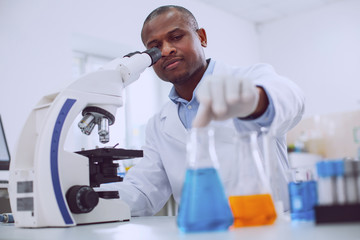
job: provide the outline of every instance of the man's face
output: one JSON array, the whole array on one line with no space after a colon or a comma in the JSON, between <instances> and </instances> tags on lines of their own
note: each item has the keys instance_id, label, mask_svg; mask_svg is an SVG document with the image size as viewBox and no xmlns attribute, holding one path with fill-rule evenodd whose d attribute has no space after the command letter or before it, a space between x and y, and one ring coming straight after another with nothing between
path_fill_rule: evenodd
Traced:
<instances>
[{"instance_id":1,"label":"man's face","mask_svg":"<svg viewBox=\"0 0 360 240\"><path fill-rule=\"evenodd\" d=\"M193 76L200 69L204 66L205 58L202 46L206 46L206 35L204 29L196 31L190 24L182 13L175 10L170 10L152 19L145 24L142 30L142 39L144 44L147 49L154 47L158 47L162 53L162 57L153 67L158 76L165 81L180 85L184 83Z\"/></svg>"}]
</instances>

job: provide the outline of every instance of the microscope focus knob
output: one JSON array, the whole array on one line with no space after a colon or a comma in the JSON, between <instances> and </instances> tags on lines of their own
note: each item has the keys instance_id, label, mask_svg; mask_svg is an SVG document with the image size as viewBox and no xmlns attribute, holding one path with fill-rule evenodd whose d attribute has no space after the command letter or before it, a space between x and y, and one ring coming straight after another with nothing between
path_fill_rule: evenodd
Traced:
<instances>
[{"instance_id":1,"label":"microscope focus knob","mask_svg":"<svg viewBox=\"0 0 360 240\"><path fill-rule=\"evenodd\" d=\"M87 213L93 210L97 205L99 201L99 197L97 193L90 187L88 186L84 186L76 185L74 186L73 186L67 191L66 196L69 208L70 208L71 212L76 213Z\"/></svg>"}]
</instances>

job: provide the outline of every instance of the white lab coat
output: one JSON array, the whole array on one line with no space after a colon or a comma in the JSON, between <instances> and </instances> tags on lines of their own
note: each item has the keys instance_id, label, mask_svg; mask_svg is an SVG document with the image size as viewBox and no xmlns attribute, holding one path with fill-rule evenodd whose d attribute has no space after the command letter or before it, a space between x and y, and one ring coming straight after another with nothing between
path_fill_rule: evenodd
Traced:
<instances>
[{"instance_id":1,"label":"white lab coat","mask_svg":"<svg viewBox=\"0 0 360 240\"><path fill-rule=\"evenodd\" d=\"M172 193L177 203L180 202L182 186L186 169L186 151L187 131L180 120L178 114L178 106L170 100L158 113L149 120L146 131L146 143L144 147L144 157L137 165L129 170L124 181L113 185L119 192L120 198L129 204L133 216L153 215L157 213L164 205ZM274 103L275 115L271 128L275 137L277 157L287 161L286 142L285 133L299 122L303 114L304 102L303 94L297 86L292 82L276 74L271 66L264 64L259 64L246 68L232 67L216 62L213 75L228 75L252 78L255 84L263 87ZM234 151L233 136L236 132L233 119L223 121L213 121L209 124L222 131L216 131L216 147L220 165L219 172L222 178L225 189L231 167L229 159L235 156ZM241 121L240 130L260 130L260 125L253 120Z\"/></svg>"}]
</instances>

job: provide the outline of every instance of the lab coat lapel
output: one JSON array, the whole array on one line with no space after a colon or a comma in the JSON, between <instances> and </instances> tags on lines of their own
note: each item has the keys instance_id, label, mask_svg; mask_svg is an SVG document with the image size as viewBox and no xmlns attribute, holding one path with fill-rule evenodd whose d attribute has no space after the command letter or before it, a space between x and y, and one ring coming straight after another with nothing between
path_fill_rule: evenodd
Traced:
<instances>
[{"instance_id":1,"label":"lab coat lapel","mask_svg":"<svg viewBox=\"0 0 360 240\"><path fill-rule=\"evenodd\" d=\"M183 125L178 115L178 107L175 103L171 102L169 102L163 111L161 115L161 120L164 121L163 129L164 133L170 136L171 137L176 139L181 142L185 144L186 143L187 135L187 131L185 127Z\"/></svg>"}]
</instances>

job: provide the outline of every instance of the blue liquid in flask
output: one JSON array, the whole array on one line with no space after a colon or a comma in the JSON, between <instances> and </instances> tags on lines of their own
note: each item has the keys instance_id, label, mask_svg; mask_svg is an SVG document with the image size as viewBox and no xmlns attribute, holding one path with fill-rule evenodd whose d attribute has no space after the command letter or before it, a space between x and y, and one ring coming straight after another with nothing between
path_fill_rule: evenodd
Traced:
<instances>
[{"instance_id":1,"label":"blue liquid in flask","mask_svg":"<svg viewBox=\"0 0 360 240\"><path fill-rule=\"evenodd\" d=\"M185 182L183 188L180 206L177 219L177 223L180 230L184 232L224 231L227 230L233 223L233 216L221 182L217 170L214 168L202 168L200 169L187 169L185 177Z\"/></svg>"}]
</instances>

